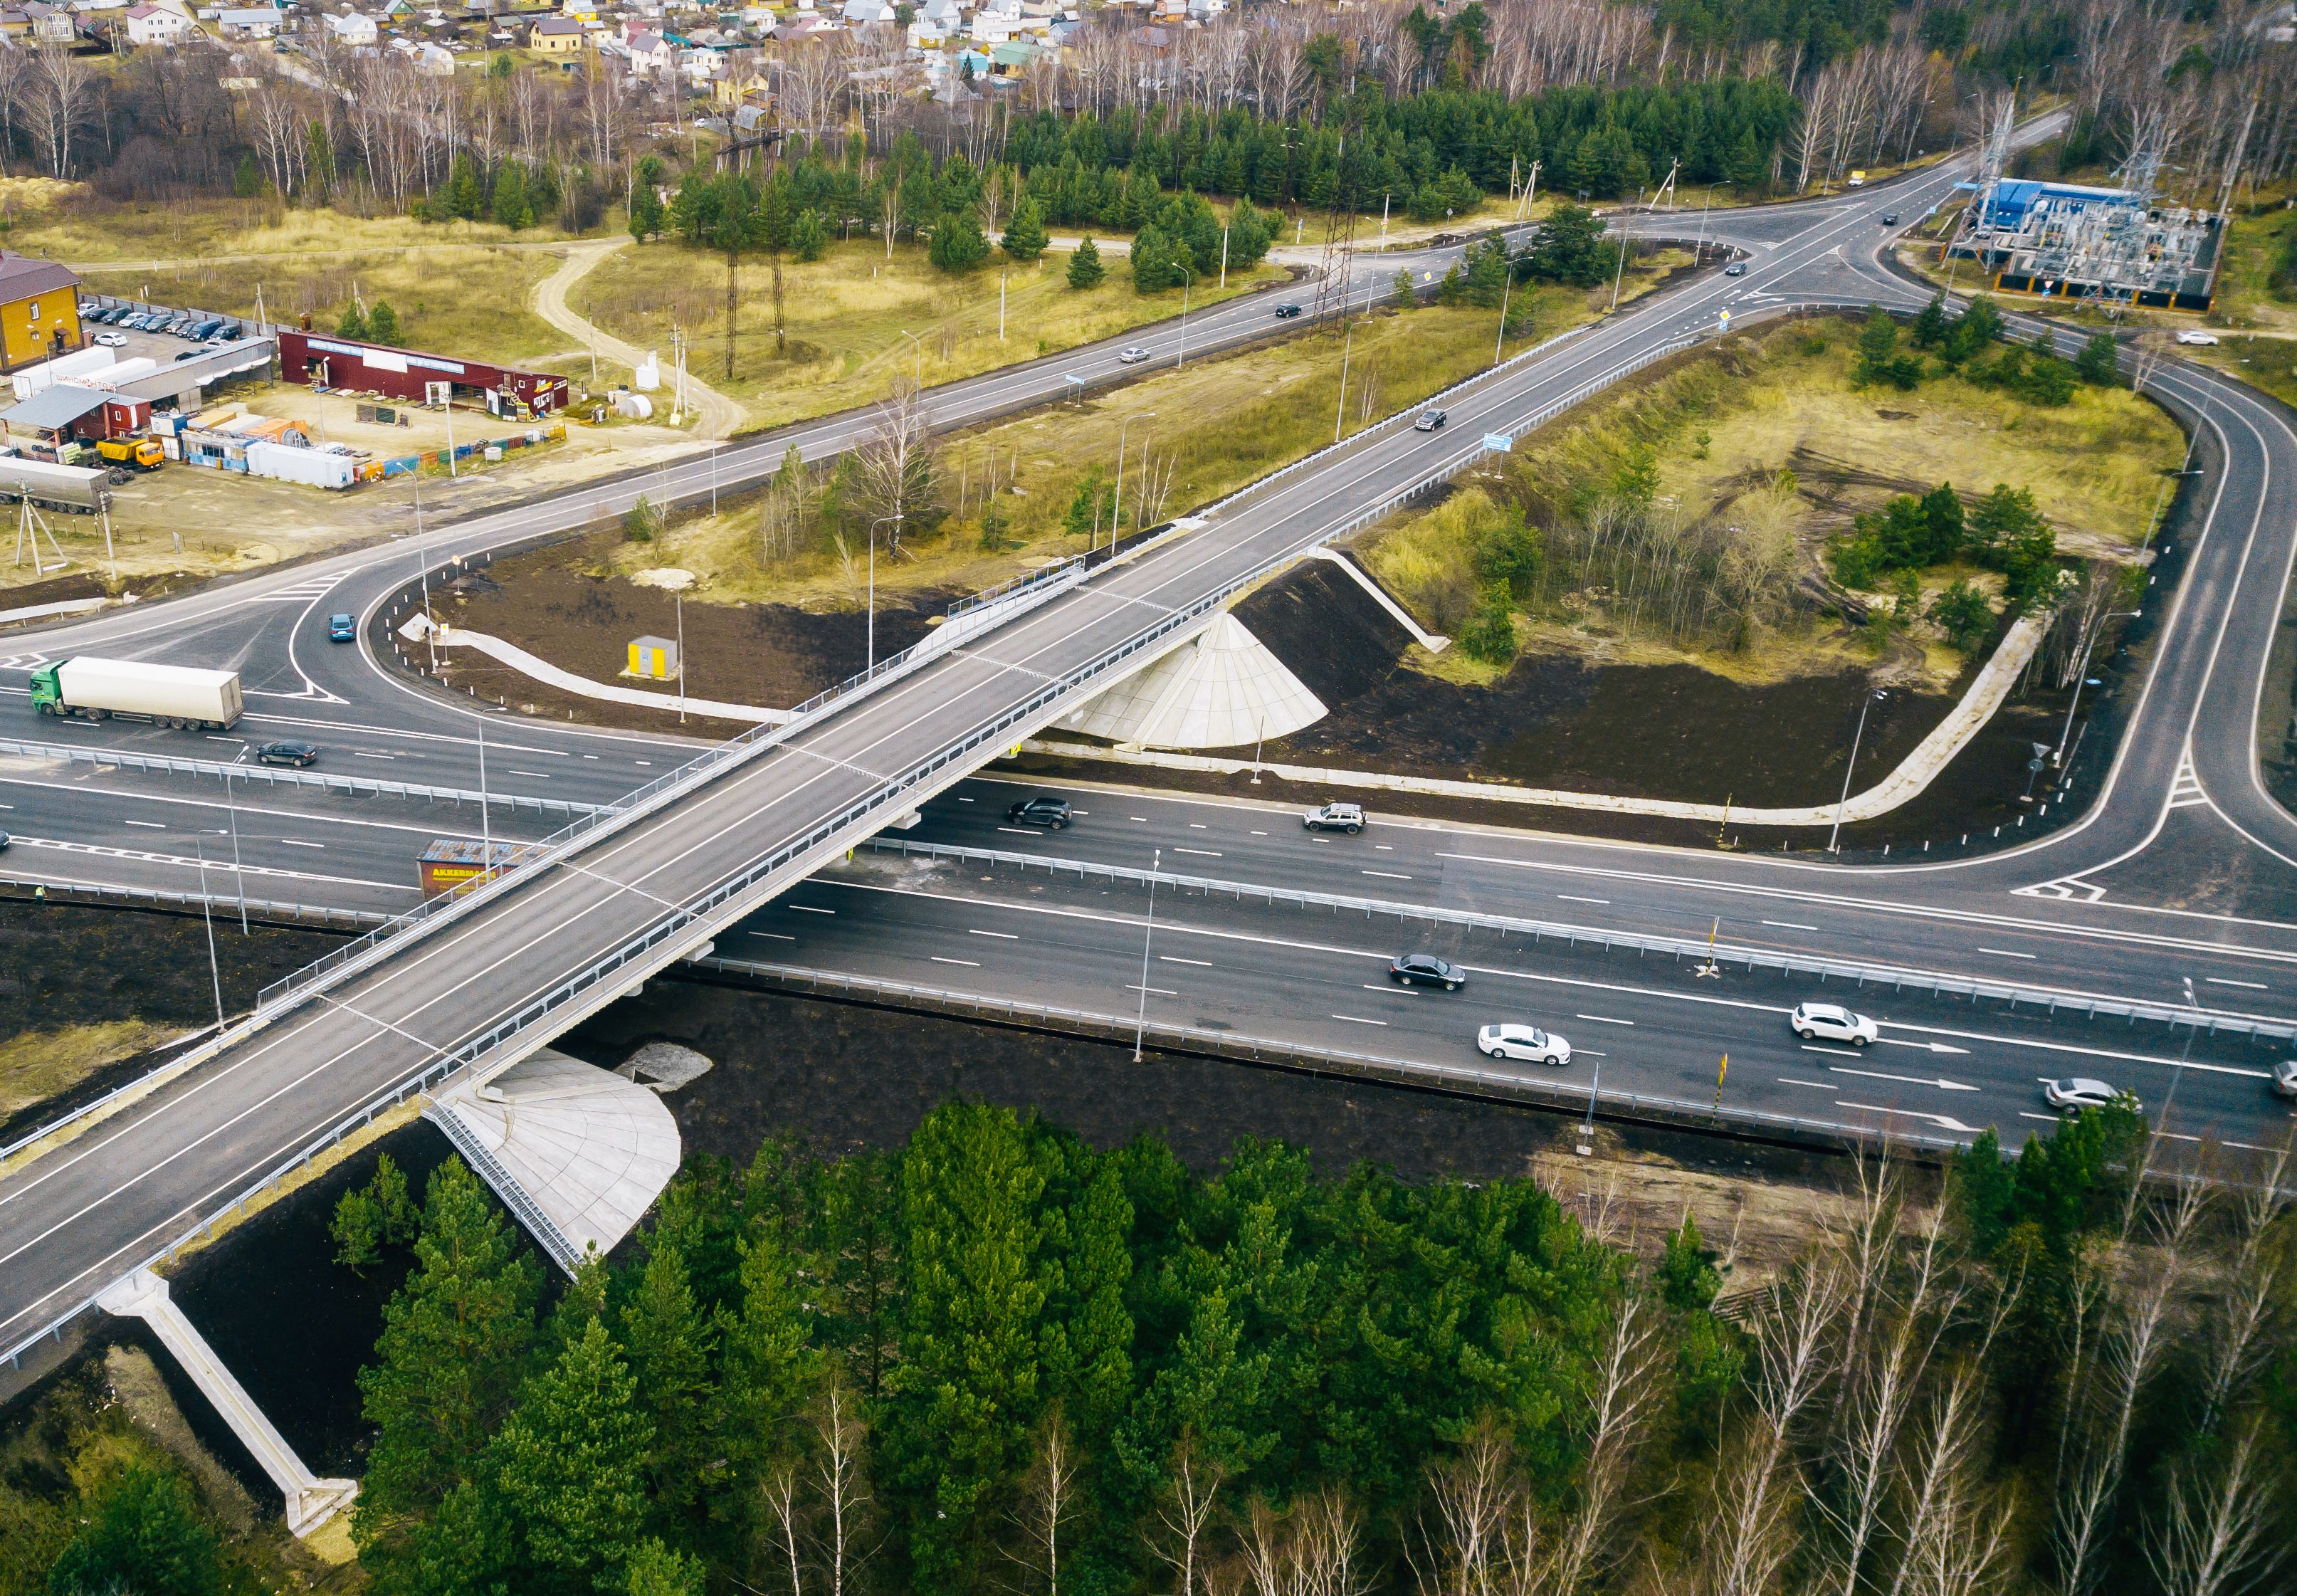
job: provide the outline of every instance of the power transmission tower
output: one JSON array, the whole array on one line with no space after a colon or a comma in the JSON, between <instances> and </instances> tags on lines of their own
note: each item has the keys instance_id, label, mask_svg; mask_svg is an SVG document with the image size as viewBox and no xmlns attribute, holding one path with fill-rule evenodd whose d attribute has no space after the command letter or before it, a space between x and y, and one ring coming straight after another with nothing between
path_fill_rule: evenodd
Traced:
<instances>
[{"instance_id":1,"label":"power transmission tower","mask_svg":"<svg viewBox=\"0 0 2297 1596\"><path fill-rule=\"evenodd\" d=\"M1335 169L1331 207L1328 216L1327 236L1320 263L1313 314L1320 322L1336 309L1345 319L1353 266L1357 211L1346 163L1346 131L1343 132L1339 142Z\"/></svg>"}]
</instances>

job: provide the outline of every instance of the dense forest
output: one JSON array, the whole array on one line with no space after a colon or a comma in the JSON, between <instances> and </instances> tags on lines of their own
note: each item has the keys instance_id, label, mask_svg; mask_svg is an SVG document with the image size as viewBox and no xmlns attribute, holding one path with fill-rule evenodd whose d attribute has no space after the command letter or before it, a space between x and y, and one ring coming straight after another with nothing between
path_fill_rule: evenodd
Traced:
<instances>
[{"instance_id":1,"label":"dense forest","mask_svg":"<svg viewBox=\"0 0 2297 1596\"><path fill-rule=\"evenodd\" d=\"M361 1388L374 1435L354 1529L376 1590L391 1592L2133 1592L2222 1596L2276 1588L2297 1531L2289 1464L2297 1438L2297 1226L2272 1187L2133 1180L2150 1151L2142 1120L2118 1108L2076 1118L2005 1160L1990 1133L1946 1173L1858 1163L1806 1253L1766 1283L1725 1285L1727 1264L1691 1222L1642 1254L1528 1180L1408 1185L1371 1166L1323 1178L1297 1148L1244 1141L1216 1177L1196 1177L1153 1139L1104 1152L1004 1109L954 1103L932 1113L901 1149L823 1161L771 1145L745 1170L695 1160L622 1260L590 1267L550 1301L542 1270L473 1176L449 1160L416 1203L391 1166L339 1208L335 1229L350 1267L412 1251ZM75 1581L105 1573L85 1546L66 1559Z\"/></svg>"}]
</instances>

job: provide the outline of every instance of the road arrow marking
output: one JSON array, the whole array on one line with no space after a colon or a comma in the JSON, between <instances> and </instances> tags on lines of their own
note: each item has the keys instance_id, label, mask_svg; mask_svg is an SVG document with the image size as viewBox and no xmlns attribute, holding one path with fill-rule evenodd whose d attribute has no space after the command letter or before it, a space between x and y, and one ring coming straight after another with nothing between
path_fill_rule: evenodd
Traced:
<instances>
[{"instance_id":1,"label":"road arrow marking","mask_svg":"<svg viewBox=\"0 0 2297 1596\"><path fill-rule=\"evenodd\" d=\"M1925 1085L1948 1090L1979 1090L1977 1086L1956 1082L1944 1078L1918 1078L1886 1073L1853 1069L1843 1066L1827 1066L1830 1072L1903 1083Z\"/></svg>"},{"instance_id":2,"label":"road arrow marking","mask_svg":"<svg viewBox=\"0 0 2297 1596\"><path fill-rule=\"evenodd\" d=\"M1936 1041L1923 1041L1882 1037L1878 1040L1888 1045L1897 1045L1925 1049L1935 1053L1965 1055L1971 1050Z\"/></svg>"}]
</instances>

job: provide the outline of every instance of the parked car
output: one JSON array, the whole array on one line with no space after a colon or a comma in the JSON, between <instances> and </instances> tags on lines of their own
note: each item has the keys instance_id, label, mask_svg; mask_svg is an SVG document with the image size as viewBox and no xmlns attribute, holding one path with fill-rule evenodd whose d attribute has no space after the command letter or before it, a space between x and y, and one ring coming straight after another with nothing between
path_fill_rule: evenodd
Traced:
<instances>
[{"instance_id":1,"label":"parked car","mask_svg":"<svg viewBox=\"0 0 2297 1596\"><path fill-rule=\"evenodd\" d=\"M349 643L356 640L356 623L353 616L348 613L336 613L329 616L327 625L329 639L334 643Z\"/></svg>"},{"instance_id":2,"label":"parked car","mask_svg":"<svg viewBox=\"0 0 2297 1596\"><path fill-rule=\"evenodd\" d=\"M1879 1038L1879 1027L1873 1020L1837 1005L1823 1003L1805 1003L1798 1005L1791 1016L1791 1024L1796 1034L1807 1041L1817 1038L1849 1042L1860 1048L1873 1044Z\"/></svg>"},{"instance_id":3,"label":"parked car","mask_svg":"<svg viewBox=\"0 0 2297 1596\"><path fill-rule=\"evenodd\" d=\"M127 342L126 337L119 333L107 332L95 334L91 341L95 344L102 347L117 349L124 347Z\"/></svg>"},{"instance_id":4,"label":"parked car","mask_svg":"<svg viewBox=\"0 0 2297 1596\"><path fill-rule=\"evenodd\" d=\"M1136 364L1145 362L1151 358L1151 351L1143 346L1127 346L1120 351L1117 358L1122 364Z\"/></svg>"},{"instance_id":5,"label":"parked car","mask_svg":"<svg viewBox=\"0 0 2297 1596\"><path fill-rule=\"evenodd\" d=\"M1413 424L1414 430L1422 432L1431 432L1444 427L1447 420L1447 414L1443 409L1430 409L1421 413Z\"/></svg>"},{"instance_id":6,"label":"parked car","mask_svg":"<svg viewBox=\"0 0 2297 1596\"><path fill-rule=\"evenodd\" d=\"M173 358L175 361L179 362L199 358L210 352L204 345L180 351Z\"/></svg>"},{"instance_id":7,"label":"parked car","mask_svg":"<svg viewBox=\"0 0 2297 1596\"><path fill-rule=\"evenodd\" d=\"M1894 211L1883 213L1880 218L1882 226L1894 226L1898 223L1898 213Z\"/></svg>"},{"instance_id":8,"label":"parked car","mask_svg":"<svg viewBox=\"0 0 2297 1596\"><path fill-rule=\"evenodd\" d=\"M2127 1096L2108 1083L2091 1078L2074 1077L2042 1082L2044 1099L2054 1108L2069 1112L2104 1107Z\"/></svg>"},{"instance_id":9,"label":"parked car","mask_svg":"<svg viewBox=\"0 0 2297 1596\"><path fill-rule=\"evenodd\" d=\"M1278 319L1286 319L1297 317L1303 314L1303 307L1296 302L1286 302L1275 306L1273 313Z\"/></svg>"},{"instance_id":10,"label":"parked car","mask_svg":"<svg viewBox=\"0 0 2297 1596\"><path fill-rule=\"evenodd\" d=\"M1569 1064L1572 1052L1567 1040L1531 1025L1514 1024L1486 1024L1478 1032L1478 1047L1487 1057L1562 1066Z\"/></svg>"},{"instance_id":11,"label":"parked car","mask_svg":"<svg viewBox=\"0 0 2297 1596\"><path fill-rule=\"evenodd\" d=\"M1733 261L1725 267L1725 276L1733 277L1743 276L1749 269L1745 261Z\"/></svg>"},{"instance_id":12,"label":"parked car","mask_svg":"<svg viewBox=\"0 0 2297 1596\"><path fill-rule=\"evenodd\" d=\"M197 340L205 341L211 339L226 325L221 317L202 319L194 324L187 335Z\"/></svg>"},{"instance_id":13,"label":"parked car","mask_svg":"<svg viewBox=\"0 0 2297 1596\"><path fill-rule=\"evenodd\" d=\"M84 322L92 318L102 308L96 300L83 300L78 302L78 313Z\"/></svg>"},{"instance_id":14,"label":"parked car","mask_svg":"<svg viewBox=\"0 0 2297 1596\"><path fill-rule=\"evenodd\" d=\"M292 740L283 740L261 744L254 752L259 761L265 764L292 766L298 768L307 767L317 761L320 752L317 746L309 743Z\"/></svg>"},{"instance_id":15,"label":"parked car","mask_svg":"<svg viewBox=\"0 0 2297 1596\"><path fill-rule=\"evenodd\" d=\"M187 334L187 329L193 325L194 318L188 316L182 316L169 318L163 331L171 335L183 336Z\"/></svg>"},{"instance_id":16,"label":"parked car","mask_svg":"<svg viewBox=\"0 0 2297 1596\"><path fill-rule=\"evenodd\" d=\"M1353 835L1360 832L1365 823L1365 815L1360 804L1347 802L1332 802L1305 812L1303 817L1304 827L1311 831L1338 830Z\"/></svg>"},{"instance_id":17,"label":"parked car","mask_svg":"<svg viewBox=\"0 0 2297 1596\"><path fill-rule=\"evenodd\" d=\"M2186 329L2178 332L2175 337L2178 344L2192 346L2217 346L2220 340L2213 333L2197 329Z\"/></svg>"},{"instance_id":18,"label":"parked car","mask_svg":"<svg viewBox=\"0 0 2297 1596\"><path fill-rule=\"evenodd\" d=\"M1389 973L1392 981L1406 986L1434 985L1453 991L1467 983L1466 972L1459 967L1435 956L1424 954L1398 955L1390 961Z\"/></svg>"},{"instance_id":19,"label":"parked car","mask_svg":"<svg viewBox=\"0 0 2297 1596\"><path fill-rule=\"evenodd\" d=\"M2271 1075L2272 1089L2280 1096L2297 1098L2297 1058L2281 1060L2274 1066Z\"/></svg>"},{"instance_id":20,"label":"parked car","mask_svg":"<svg viewBox=\"0 0 2297 1596\"><path fill-rule=\"evenodd\" d=\"M1072 810L1068 800L1051 794L1039 794L1011 805L1005 817L1009 824L1042 827L1049 829L1063 829L1071 823Z\"/></svg>"}]
</instances>

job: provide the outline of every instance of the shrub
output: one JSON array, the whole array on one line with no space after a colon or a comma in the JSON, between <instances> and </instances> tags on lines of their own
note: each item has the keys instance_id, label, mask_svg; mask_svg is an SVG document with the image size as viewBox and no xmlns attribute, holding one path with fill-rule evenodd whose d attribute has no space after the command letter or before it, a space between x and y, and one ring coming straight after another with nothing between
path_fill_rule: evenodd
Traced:
<instances>
[{"instance_id":1,"label":"shrub","mask_svg":"<svg viewBox=\"0 0 2297 1596\"><path fill-rule=\"evenodd\" d=\"M1987 596L1964 579L1958 579L1933 597L1928 610L1929 618L1941 629L1951 646L1966 654L1974 653L1992 632L1995 616Z\"/></svg>"},{"instance_id":2,"label":"shrub","mask_svg":"<svg viewBox=\"0 0 2297 1596\"><path fill-rule=\"evenodd\" d=\"M1517 644L1506 585L1495 582L1486 588L1478 605L1461 630L1457 643L1467 657L1487 664L1504 665L1516 658Z\"/></svg>"},{"instance_id":3,"label":"shrub","mask_svg":"<svg viewBox=\"0 0 2297 1596\"><path fill-rule=\"evenodd\" d=\"M1016 210L1003 234L1000 246L1009 258L1021 261L1034 261L1043 254L1049 242L1041 209L1033 199L1023 200Z\"/></svg>"},{"instance_id":4,"label":"shrub","mask_svg":"<svg viewBox=\"0 0 2297 1596\"><path fill-rule=\"evenodd\" d=\"M1072 290L1084 291L1096 287L1105 279L1105 269L1092 238L1088 234L1083 238L1076 251L1072 253L1066 275L1067 284Z\"/></svg>"},{"instance_id":5,"label":"shrub","mask_svg":"<svg viewBox=\"0 0 2297 1596\"><path fill-rule=\"evenodd\" d=\"M962 276L981 265L988 256L990 247L976 216L968 210L945 214L934 226L928 247L928 259L934 267L952 276Z\"/></svg>"}]
</instances>

